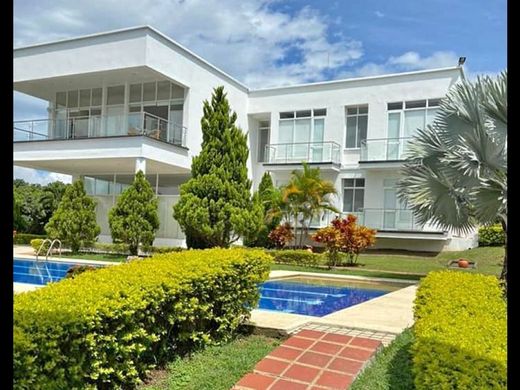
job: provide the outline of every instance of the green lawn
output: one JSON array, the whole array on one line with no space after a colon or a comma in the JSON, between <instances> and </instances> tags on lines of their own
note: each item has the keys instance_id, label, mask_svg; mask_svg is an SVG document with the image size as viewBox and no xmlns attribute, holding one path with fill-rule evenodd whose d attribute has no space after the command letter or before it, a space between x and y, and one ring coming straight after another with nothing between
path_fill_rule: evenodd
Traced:
<instances>
[{"instance_id":1,"label":"green lawn","mask_svg":"<svg viewBox=\"0 0 520 390\"><path fill-rule=\"evenodd\" d=\"M318 272L380 277L394 278L418 279L422 276L433 270L445 269L449 260L461 258L466 258L477 263L477 269L460 272L468 272L500 275L504 253L504 247L480 247L458 252L441 252L437 254L397 252L392 252L374 251L366 253L360 255L358 260L359 266L332 270L321 268L300 267L298 266L277 264L273 265L271 269L276 270L288 270ZM412 275L397 274L400 272L405 273L412 273Z\"/></svg>"},{"instance_id":2,"label":"green lawn","mask_svg":"<svg viewBox=\"0 0 520 390\"><path fill-rule=\"evenodd\" d=\"M252 335L248 336L241 336L225 345L209 347L201 351L194 353L191 357L178 359L168 365L166 373L155 373L156 376L163 377L159 380L155 380L152 376L153 384L140 386L144 390L164 390L168 389L183 390L229 390L240 378L254 367L256 363L283 341L259 335Z\"/></svg>"},{"instance_id":3,"label":"green lawn","mask_svg":"<svg viewBox=\"0 0 520 390\"><path fill-rule=\"evenodd\" d=\"M358 377L351 386L350 390L407 390L414 389L410 348L413 342L413 334L409 328L401 334L387 347L378 353L372 362Z\"/></svg>"},{"instance_id":4,"label":"green lawn","mask_svg":"<svg viewBox=\"0 0 520 390\"><path fill-rule=\"evenodd\" d=\"M90 253L80 253L76 254L66 253L62 253L62 258L70 258L86 260L104 261L115 262L121 262L126 261L127 255L110 254Z\"/></svg>"}]
</instances>

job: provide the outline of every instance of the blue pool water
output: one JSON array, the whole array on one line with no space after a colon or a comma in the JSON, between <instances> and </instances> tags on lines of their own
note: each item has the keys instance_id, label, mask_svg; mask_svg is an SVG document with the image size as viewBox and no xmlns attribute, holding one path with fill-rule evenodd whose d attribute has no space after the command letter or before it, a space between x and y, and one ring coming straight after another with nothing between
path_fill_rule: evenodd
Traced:
<instances>
[{"instance_id":1,"label":"blue pool water","mask_svg":"<svg viewBox=\"0 0 520 390\"><path fill-rule=\"evenodd\" d=\"M296 278L289 280L273 280L263 283L260 287L260 294L259 309L279 311L289 313L321 317L334 312L372 299L402 287L401 286L377 284L373 286L357 283L349 283L351 286L334 281L319 279Z\"/></svg>"},{"instance_id":2,"label":"blue pool water","mask_svg":"<svg viewBox=\"0 0 520 390\"><path fill-rule=\"evenodd\" d=\"M38 261L14 258L13 263L13 282L36 284L39 285L44 285L50 282L55 282L64 278L68 270L73 266L79 263L56 262L52 261Z\"/></svg>"}]
</instances>

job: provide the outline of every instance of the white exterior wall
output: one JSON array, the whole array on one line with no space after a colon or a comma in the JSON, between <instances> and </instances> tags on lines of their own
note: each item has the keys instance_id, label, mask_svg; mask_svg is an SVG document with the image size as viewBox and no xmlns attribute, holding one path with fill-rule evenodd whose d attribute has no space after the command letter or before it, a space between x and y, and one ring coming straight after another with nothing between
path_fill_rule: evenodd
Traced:
<instances>
[{"instance_id":1,"label":"white exterior wall","mask_svg":"<svg viewBox=\"0 0 520 390\"><path fill-rule=\"evenodd\" d=\"M104 170L111 174L128 168L129 159L146 158L147 167L153 167L154 172L169 173L180 173L189 171L192 157L200 152L202 137L200 122L203 112L203 101L210 98L214 87L223 85L232 108L238 115L237 123L244 132L249 132L250 157L247 169L256 189L265 170L272 170L274 182L280 184L288 181L293 167L277 169L258 163L258 121L270 119L270 144L278 143L279 112L327 108L323 141L334 141L342 147L340 170L323 167L321 176L335 183L338 194L335 200L336 208L342 209L342 178L365 178L364 208L383 208L383 179L399 177L398 169L378 170L359 166L360 149L345 149L346 127L345 106L368 105L368 124L367 139L387 138L387 103L443 97L450 87L461 79L461 70L455 67L443 69L312 84L252 91L232 78L158 32L147 26L14 50L14 75L15 89L40 97L51 96L65 85L64 76L77 77L79 88L102 81L104 95L108 86L132 83L132 70L138 69L146 71L149 77L167 78L185 88L183 123L187 128L187 150L178 150L168 145L159 145L152 140L126 139L97 139L43 143L37 149L30 143L15 144L14 160L35 168L48 169L55 166L58 173L60 161L69 166L79 155L83 161L81 169L99 173ZM465 249L475 244L476 236L459 237L449 233L443 240L381 238L378 245L388 247L405 247L416 250ZM179 238L172 239L170 245L178 244ZM79 162L77 172L81 172Z\"/></svg>"}]
</instances>

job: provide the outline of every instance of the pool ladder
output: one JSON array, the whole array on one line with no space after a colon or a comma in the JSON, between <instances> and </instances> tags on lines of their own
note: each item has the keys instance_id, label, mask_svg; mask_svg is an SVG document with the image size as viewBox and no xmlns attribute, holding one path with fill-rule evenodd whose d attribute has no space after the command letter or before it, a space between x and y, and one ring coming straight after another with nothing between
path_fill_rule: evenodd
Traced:
<instances>
[{"instance_id":1,"label":"pool ladder","mask_svg":"<svg viewBox=\"0 0 520 390\"><path fill-rule=\"evenodd\" d=\"M57 243L58 244L59 256L61 259L61 252L62 244L60 240L58 239L51 240L47 238L42 243L36 254L36 261L38 261L41 250L43 249L46 243L46 242L50 242L50 245L46 253L45 260L46 261L48 261L48 258L53 248L55 243Z\"/></svg>"}]
</instances>

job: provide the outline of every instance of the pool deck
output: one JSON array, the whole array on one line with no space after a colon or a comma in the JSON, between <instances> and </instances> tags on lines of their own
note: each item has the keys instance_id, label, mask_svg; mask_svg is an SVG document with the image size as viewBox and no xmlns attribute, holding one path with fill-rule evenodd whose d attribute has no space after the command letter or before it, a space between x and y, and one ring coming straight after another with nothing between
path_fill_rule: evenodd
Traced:
<instances>
[{"instance_id":1,"label":"pool deck","mask_svg":"<svg viewBox=\"0 0 520 390\"><path fill-rule=\"evenodd\" d=\"M283 334L290 334L309 325L319 325L327 327L341 327L364 331L379 332L396 335L413 324L413 302L415 298L417 281L413 281L401 279L371 278L367 277L290 271L271 271L269 279L282 279L288 277L300 276L359 281L397 282L411 285L351 307L320 317L309 316L256 309L251 312L250 324L266 332L277 332Z\"/></svg>"}]
</instances>

